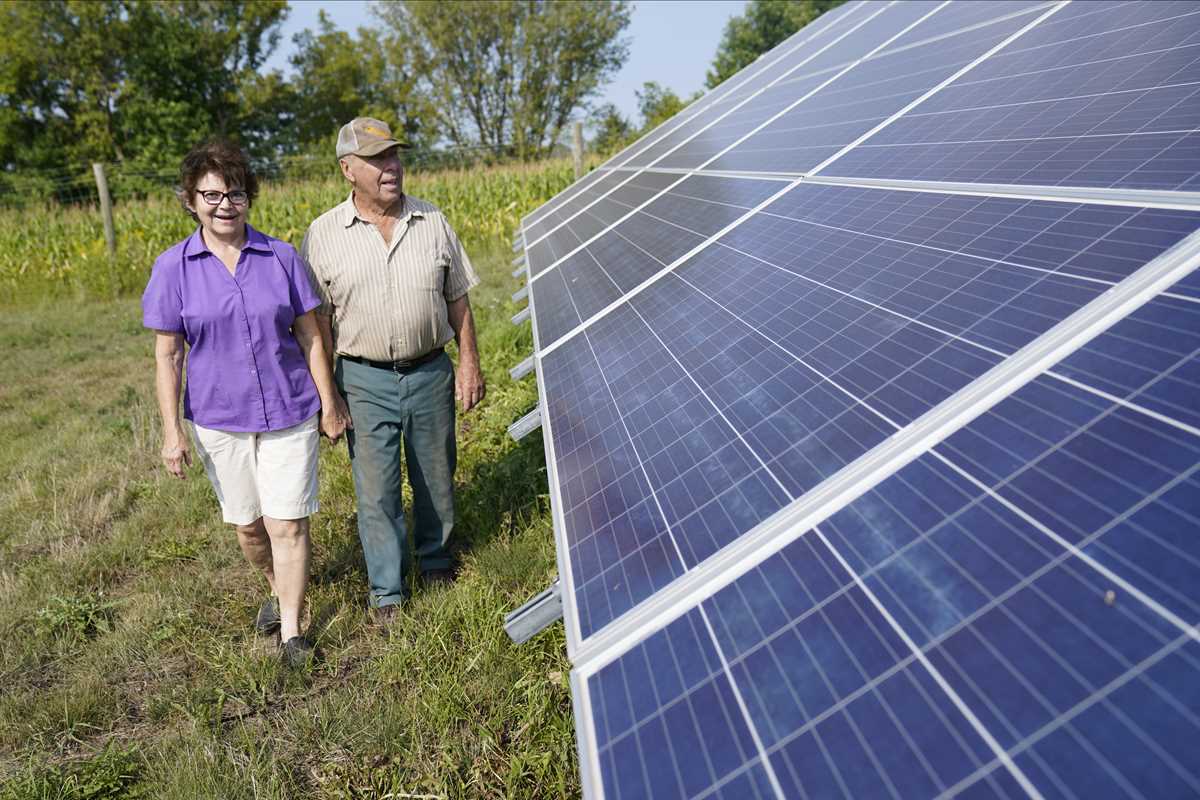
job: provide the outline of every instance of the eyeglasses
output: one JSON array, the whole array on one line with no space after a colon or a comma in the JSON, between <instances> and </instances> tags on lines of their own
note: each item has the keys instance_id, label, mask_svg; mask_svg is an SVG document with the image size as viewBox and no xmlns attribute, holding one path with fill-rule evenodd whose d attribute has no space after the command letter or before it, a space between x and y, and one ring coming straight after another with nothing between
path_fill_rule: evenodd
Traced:
<instances>
[{"instance_id":1,"label":"eyeglasses","mask_svg":"<svg viewBox=\"0 0 1200 800\"><path fill-rule=\"evenodd\" d=\"M227 198L235 206L244 206L248 204L249 198L247 192L240 190L236 190L228 192L224 192L213 190L206 191L198 191L205 203L212 206L218 206Z\"/></svg>"}]
</instances>

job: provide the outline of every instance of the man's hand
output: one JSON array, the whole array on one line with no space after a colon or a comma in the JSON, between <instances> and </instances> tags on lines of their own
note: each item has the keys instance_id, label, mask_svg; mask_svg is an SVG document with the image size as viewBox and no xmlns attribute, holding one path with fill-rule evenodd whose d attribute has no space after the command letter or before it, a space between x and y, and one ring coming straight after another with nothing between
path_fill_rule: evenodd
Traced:
<instances>
[{"instance_id":1,"label":"man's hand","mask_svg":"<svg viewBox=\"0 0 1200 800\"><path fill-rule=\"evenodd\" d=\"M322 408L320 420L320 429L322 434L329 438L331 442L336 443L347 429L353 429L353 422L344 401L339 394L331 404L330 408Z\"/></svg>"},{"instance_id":2,"label":"man's hand","mask_svg":"<svg viewBox=\"0 0 1200 800\"><path fill-rule=\"evenodd\" d=\"M179 479L185 479L185 467L190 466L192 462L187 438L181 429L176 428L165 433L163 446L161 454L164 465L170 474Z\"/></svg>"},{"instance_id":3,"label":"man's hand","mask_svg":"<svg viewBox=\"0 0 1200 800\"><path fill-rule=\"evenodd\" d=\"M477 360L464 358L460 358L460 363L456 369L455 390L456 399L464 412L469 411L483 400L486 392L485 381Z\"/></svg>"}]
</instances>

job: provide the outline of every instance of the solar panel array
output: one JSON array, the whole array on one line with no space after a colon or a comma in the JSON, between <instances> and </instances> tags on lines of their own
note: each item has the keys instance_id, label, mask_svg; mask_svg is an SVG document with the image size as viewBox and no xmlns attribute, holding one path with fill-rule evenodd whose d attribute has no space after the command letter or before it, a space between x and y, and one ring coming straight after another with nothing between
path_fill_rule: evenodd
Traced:
<instances>
[{"instance_id":1,"label":"solar panel array","mask_svg":"<svg viewBox=\"0 0 1200 800\"><path fill-rule=\"evenodd\" d=\"M1200 785L1200 285L1200 6L1192 2L914 2L851 2L829 12L528 216L522 228L584 791L587 797L1197 796Z\"/></svg>"}]
</instances>

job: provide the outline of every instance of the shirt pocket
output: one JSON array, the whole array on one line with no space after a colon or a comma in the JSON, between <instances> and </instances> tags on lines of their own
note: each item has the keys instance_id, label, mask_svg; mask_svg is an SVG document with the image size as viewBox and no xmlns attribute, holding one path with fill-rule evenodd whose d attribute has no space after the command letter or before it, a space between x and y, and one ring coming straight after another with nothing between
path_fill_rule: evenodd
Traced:
<instances>
[{"instance_id":1,"label":"shirt pocket","mask_svg":"<svg viewBox=\"0 0 1200 800\"><path fill-rule=\"evenodd\" d=\"M444 291L446 272L449 262L449 256L443 247L435 246L430 248L417 266L414 278L416 288L441 295Z\"/></svg>"}]
</instances>

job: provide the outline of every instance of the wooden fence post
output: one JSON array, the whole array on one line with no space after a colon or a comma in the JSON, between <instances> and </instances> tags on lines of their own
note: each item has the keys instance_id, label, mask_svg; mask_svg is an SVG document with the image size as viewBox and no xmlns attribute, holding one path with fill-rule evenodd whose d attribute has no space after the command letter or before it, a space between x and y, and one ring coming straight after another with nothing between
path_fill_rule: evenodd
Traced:
<instances>
[{"instance_id":1,"label":"wooden fence post","mask_svg":"<svg viewBox=\"0 0 1200 800\"><path fill-rule=\"evenodd\" d=\"M116 242L111 199L106 178L104 163L94 162L92 166L99 196L107 249L109 256L115 258L116 254Z\"/></svg>"},{"instance_id":2,"label":"wooden fence post","mask_svg":"<svg viewBox=\"0 0 1200 800\"><path fill-rule=\"evenodd\" d=\"M583 173L583 147L582 122L576 121L573 127L573 142L574 172L576 180L582 177Z\"/></svg>"}]
</instances>

